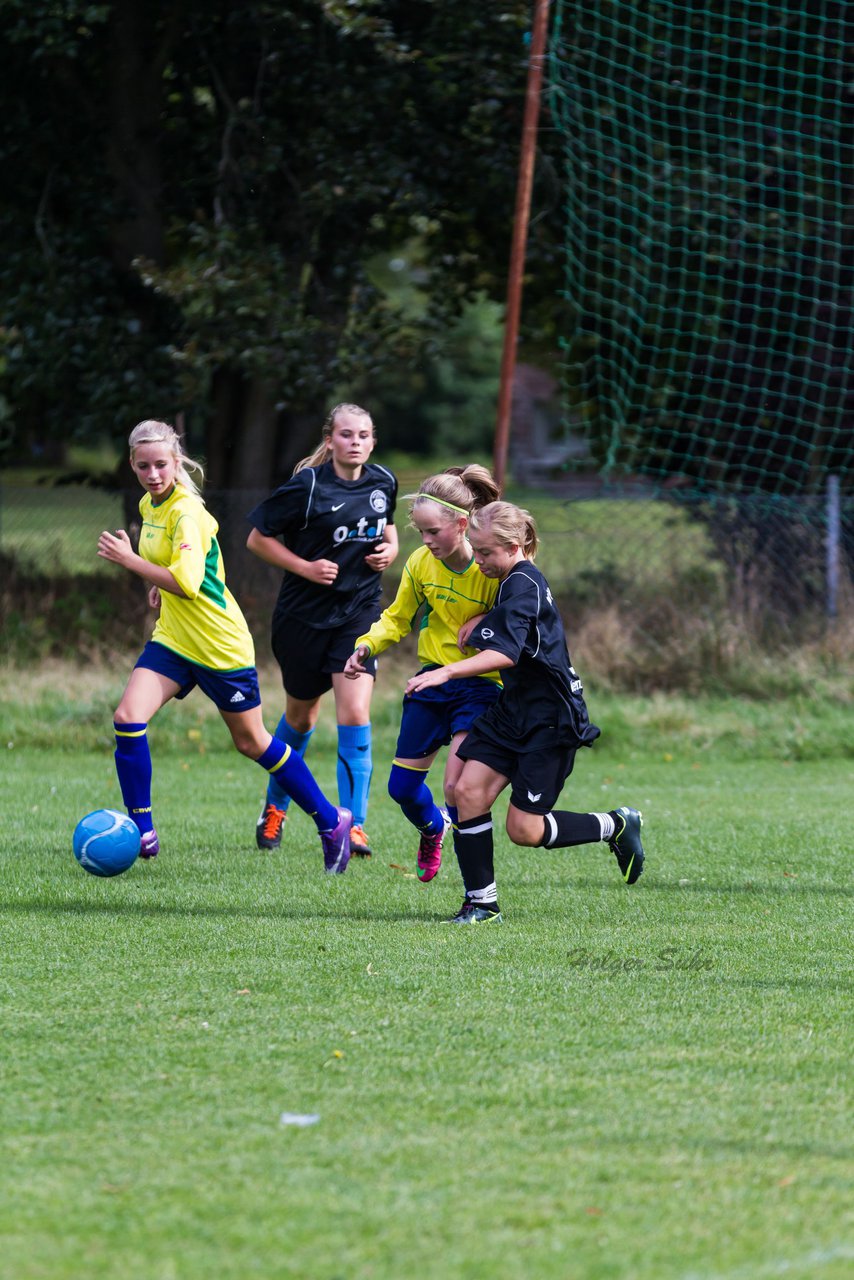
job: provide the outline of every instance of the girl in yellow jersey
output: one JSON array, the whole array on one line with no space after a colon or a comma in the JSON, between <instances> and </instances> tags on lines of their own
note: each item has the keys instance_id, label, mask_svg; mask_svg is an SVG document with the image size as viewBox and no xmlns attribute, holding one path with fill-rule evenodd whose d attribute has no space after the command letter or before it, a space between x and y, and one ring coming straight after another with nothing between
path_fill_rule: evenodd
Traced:
<instances>
[{"instance_id":1,"label":"girl in yellow jersey","mask_svg":"<svg viewBox=\"0 0 854 1280\"><path fill-rule=\"evenodd\" d=\"M217 706L237 749L283 781L290 795L313 818L321 838L326 871L342 874L350 858L350 811L333 806L322 793L302 759L264 728L252 638L240 608L226 586L223 564L217 540L218 524L206 509L189 471L202 472L199 464L184 454L176 430L165 422L146 420L135 427L129 438L131 466L146 493L139 503L142 522L138 554L124 529L100 534L97 554L135 573L150 585L149 602L160 613L152 635L135 667L114 716L116 766L125 806L141 832L141 857L150 859L159 853L159 841L152 819L151 792L152 767L147 737L148 721L172 697L183 698L197 685Z\"/></svg>"},{"instance_id":2,"label":"girl in yellow jersey","mask_svg":"<svg viewBox=\"0 0 854 1280\"><path fill-rule=\"evenodd\" d=\"M498 585L481 574L466 535L470 513L497 498L498 488L488 470L482 466L453 467L424 481L412 499L411 523L419 532L424 544L407 559L395 600L365 634L359 637L344 670L353 679L365 670L365 663L408 635L419 612L418 653L422 672L459 660L468 629L493 606ZM456 821L455 784L463 765L456 752L475 720L496 700L502 688L498 672L490 672L404 698L399 736L388 785L389 793L420 833L417 868L421 881L431 881L440 869L442 841L448 825ZM425 779L439 748L450 743L444 779L445 810L436 805Z\"/></svg>"}]
</instances>

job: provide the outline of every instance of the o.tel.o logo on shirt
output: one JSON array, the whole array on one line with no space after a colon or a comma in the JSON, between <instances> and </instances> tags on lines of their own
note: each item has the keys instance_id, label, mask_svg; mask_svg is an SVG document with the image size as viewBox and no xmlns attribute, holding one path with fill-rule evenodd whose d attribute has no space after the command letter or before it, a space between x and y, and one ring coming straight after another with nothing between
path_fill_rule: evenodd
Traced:
<instances>
[{"instance_id":1,"label":"o.tel.o logo on shirt","mask_svg":"<svg viewBox=\"0 0 854 1280\"><path fill-rule=\"evenodd\" d=\"M385 494L380 490L374 490L371 494L369 499L371 507L374 511L379 513L384 512L387 508L387 499Z\"/></svg>"},{"instance_id":2,"label":"o.tel.o logo on shirt","mask_svg":"<svg viewBox=\"0 0 854 1280\"><path fill-rule=\"evenodd\" d=\"M487 639L494 637L494 631L488 628L482 628L480 633L482 637Z\"/></svg>"}]
</instances>

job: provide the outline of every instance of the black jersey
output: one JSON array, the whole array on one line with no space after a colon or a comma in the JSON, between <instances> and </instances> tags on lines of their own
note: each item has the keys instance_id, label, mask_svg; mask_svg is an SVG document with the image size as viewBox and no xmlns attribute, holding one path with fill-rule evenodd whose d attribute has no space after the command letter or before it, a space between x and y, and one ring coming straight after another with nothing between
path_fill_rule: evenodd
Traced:
<instances>
[{"instance_id":1,"label":"black jersey","mask_svg":"<svg viewBox=\"0 0 854 1280\"><path fill-rule=\"evenodd\" d=\"M544 575L529 560L515 564L500 586L494 607L473 631L467 643L480 650L493 649L512 659L515 666L501 669L504 690L496 703L477 721L477 730L486 729L522 753L560 745L574 747L592 744L601 731L589 721L581 682L570 661L563 624Z\"/></svg>"},{"instance_id":2,"label":"black jersey","mask_svg":"<svg viewBox=\"0 0 854 1280\"><path fill-rule=\"evenodd\" d=\"M326 587L285 571L274 613L273 626L292 619L317 628L338 627L373 603L380 604L381 575L367 566L364 559L383 538L385 527L393 522L398 487L396 477L383 466L367 463L357 481L338 478L330 461L313 468L303 468L248 514L248 520L263 535L281 538L289 549L305 560L331 559L339 564L339 573L334 583Z\"/></svg>"}]
</instances>

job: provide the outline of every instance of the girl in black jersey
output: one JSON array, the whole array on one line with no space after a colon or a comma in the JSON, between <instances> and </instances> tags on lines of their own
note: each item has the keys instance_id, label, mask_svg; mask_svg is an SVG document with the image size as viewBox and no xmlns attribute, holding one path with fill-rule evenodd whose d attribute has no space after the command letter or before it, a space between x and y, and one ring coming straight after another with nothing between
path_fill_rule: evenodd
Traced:
<instances>
[{"instance_id":1,"label":"girl in black jersey","mask_svg":"<svg viewBox=\"0 0 854 1280\"><path fill-rule=\"evenodd\" d=\"M353 816L350 847L355 855L371 855L364 827L372 768L370 706L377 662L366 663L366 673L352 681L342 673L356 641L380 615L381 575L398 554L398 537L393 523L398 481L388 469L368 462L377 440L370 415L357 405L339 403L328 415L317 450L297 464L293 476L247 516L253 527L246 545L260 558L285 570L272 621L272 648L281 669L287 704L276 734L303 756L316 723L322 694L333 689L338 727L338 788ZM256 830L258 848L278 847L290 797L271 780Z\"/></svg>"},{"instance_id":2,"label":"girl in black jersey","mask_svg":"<svg viewBox=\"0 0 854 1280\"><path fill-rule=\"evenodd\" d=\"M481 573L501 582L494 607L461 640L481 653L416 675L407 684L406 693L497 669L502 673L503 691L496 703L481 715L457 751L465 762L455 790L459 820L454 827L454 843L465 888L464 904L449 923L466 924L501 922L493 862L492 804L509 784L512 788L506 823L507 835L520 846L555 848L605 841L615 854L624 880L632 885L640 876L645 858L640 836L642 814L626 805L607 813L576 813L553 810L571 770L578 747L591 745L601 731L589 721L580 680L570 662L562 621L544 576L533 564L539 542L531 514L506 502L494 502L471 514L469 537Z\"/></svg>"}]
</instances>

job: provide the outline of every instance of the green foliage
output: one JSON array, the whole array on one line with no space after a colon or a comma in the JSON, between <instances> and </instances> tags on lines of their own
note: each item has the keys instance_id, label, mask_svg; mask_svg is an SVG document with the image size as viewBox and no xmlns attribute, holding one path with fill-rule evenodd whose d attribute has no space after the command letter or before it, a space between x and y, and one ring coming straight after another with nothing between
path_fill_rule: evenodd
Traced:
<instances>
[{"instance_id":1,"label":"green foliage","mask_svg":"<svg viewBox=\"0 0 854 1280\"><path fill-rule=\"evenodd\" d=\"M444 335L471 299L503 296L526 64L527 4L401 5L254 2L235 8L132 0L127 6L11 5L0 11L0 64L13 106L0 122L0 154L16 175L2 270L4 308L0 316L0 392L6 396L5 448L18 452L31 441L124 434L141 412L187 410L207 453L228 460L250 445L245 390L257 378L269 387L280 440L275 455L265 442L259 466L297 450L300 415L318 415L333 387L379 386L387 374L436 350L443 363L456 354ZM393 255L417 237L421 243L425 310L410 316L371 282L368 263ZM435 374L439 392L453 406L464 393L443 365ZM220 394L219 374L242 392L229 400Z\"/></svg>"}]
</instances>

